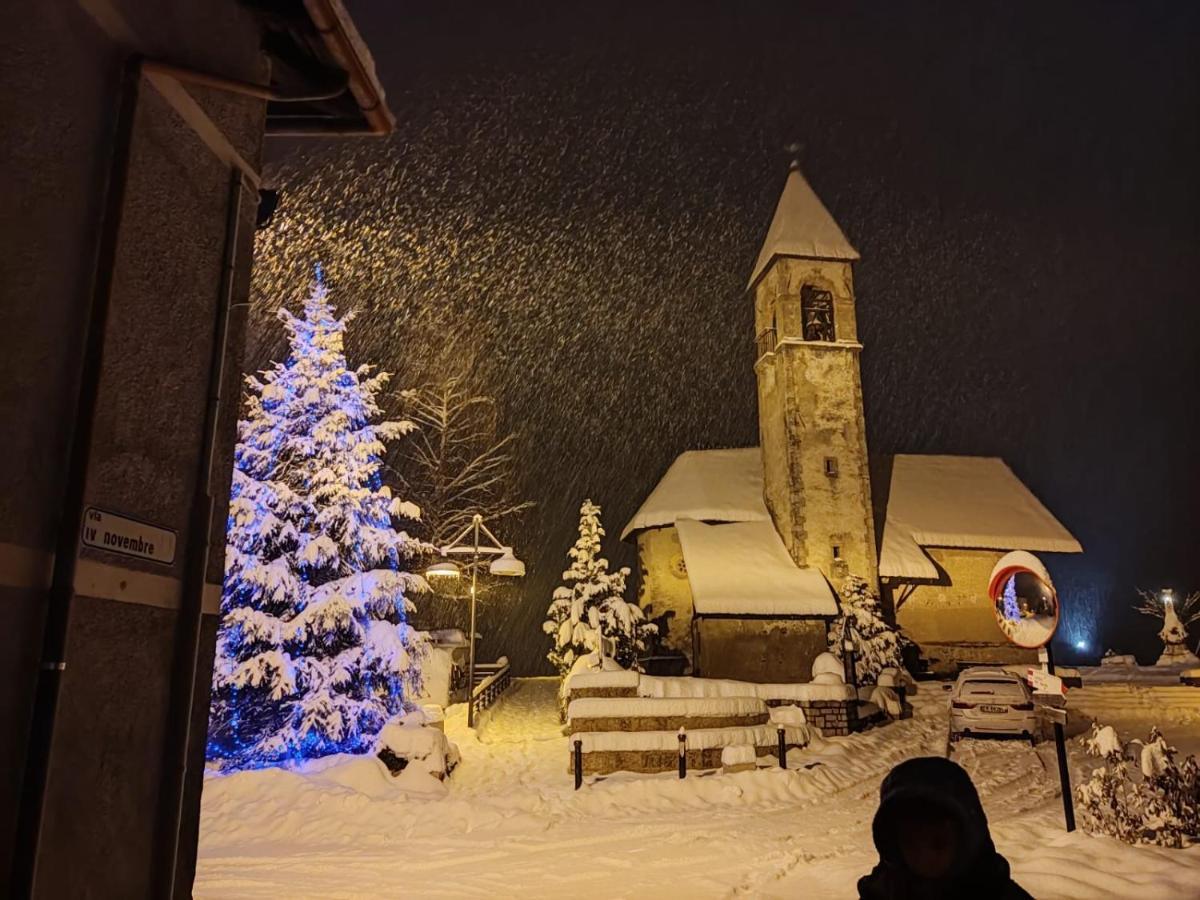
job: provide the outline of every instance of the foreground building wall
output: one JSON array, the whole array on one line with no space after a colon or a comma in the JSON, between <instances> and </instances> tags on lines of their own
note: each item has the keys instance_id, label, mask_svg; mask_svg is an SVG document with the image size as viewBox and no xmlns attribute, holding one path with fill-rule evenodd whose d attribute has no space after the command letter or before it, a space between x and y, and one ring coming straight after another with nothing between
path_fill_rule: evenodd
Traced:
<instances>
[{"instance_id":1,"label":"foreground building wall","mask_svg":"<svg viewBox=\"0 0 1200 900\"><path fill-rule=\"evenodd\" d=\"M149 897L161 831L156 825L178 619L196 483L206 477L200 457L217 309L227 248L236 254L233 299L246 298L257 193L244 187L235 245L230 248L231 167L216 156L151 85L143 81L137 101L112 274L111 306L104 332L94 431L87 454L84 503L174 533L174 552L151 559L79 547L33 894L44 897ZM6 252L0 361L0 545L0 878L7 882L13 862L18 808L71 441L76 428L86 326L103 257L102 232L118 132L123 63L134 52L259 83L267 76L256 24L235 0L185 0L160 5L99 0L79 4L64 2L24 4L0 37L4 70L3 236ZM264 102L196 88L189 95L237 154L256 167L263 135ZM216 448L215 503L222 510L226 503L240 365L235 352L224 378L225 428ZM193 722L191 803L196 805L207 704ZM209 613L215 612L222 566L219 548L207 572ZM230 346L241 347L242 320L236 308L230 320ZM212 615L202 636L201 659L211 659ZM219 520L210 539L224 543Z\"/></svg>"},{"instance_id":2,"label":"foreground building wall","mask_svg":"<svg viewBox=\"0 0 1200 900\"><path fill-rule=\"evenodd\" d=\"M951 672L964 665L983 663L1016 663L1036 661L1036 651L1024 650L1010 643L999 628L986 590L992 569L1006 551L953 548L925 548L943 576L938 583L893 586L890 591L896 610L897 622L906 635L917 643L934 671Z\"/></svg>"},{"instance_id":3,"label":"foreground building wall","mask_svg":"<svg viewBox=\"0 0 1200 900\"><path fill-rule=\"evenodd\" d=\"M724 678L763 683L798 683L811 681L813 660L827 649L827 622L823 619L785 619L700 617L694 621L695 674L708 678Z\"/></svg>"},{"instance_id":4,"label":"foreground building wall","mask_svg":"<svg viewBox=\"0 0 1200 900\"><path fill-rule=\"evenodd\" d=\"M638 604L651 619L667 615L662 641L663 646L683 654L691 664L693 660L692 629L693 599L678 532L674 526L640 530L637 535L639 574Z\"/></svg>"}]
</instances>

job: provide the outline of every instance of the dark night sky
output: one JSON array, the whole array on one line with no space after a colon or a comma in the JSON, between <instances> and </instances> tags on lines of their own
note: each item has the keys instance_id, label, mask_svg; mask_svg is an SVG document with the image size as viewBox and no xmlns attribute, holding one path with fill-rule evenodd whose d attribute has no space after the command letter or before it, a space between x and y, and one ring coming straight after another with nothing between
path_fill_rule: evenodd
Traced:
<instances>
[{"instance_id":1,"label":"dark night sky","mask_svg":"<svg viewBox=\"0 0 1200 900\"><path fill-rule=\"evenodd\" d=\"M373 51L400 126L390 140L307 146L300 158L277 146L289 233L260 246L259 301L268 306L302 283L306 259L325 259L339 304L361 307L359 353L412 384L434 367L441 335L471 335L480 371L524 436L526 489L540 506L513 538L531 565L520 605L485 612L488 643L531 672L546 649L538 624L573 539L577 506L586 494L605 508L610 558L633 562L615 536L673 458L684 449L756 443L750 302L742 290L783 181L786 142L801 141L804 172L862 255L856 278L869 447L873 453L934 452L1001 455L1083 542L1085 557L1050 561L1067 609L1067 634L1153 656L1152 623L1126 611L1135 585L1199 588L1197 436L1197 103L1199 15L1190 3L424 3L360 0L347 4ZM1096 632L1081 612L1107 604L1109 616ZM270 352L266 338L251 348L256 365Z\"/></svg>"}]
</instances>

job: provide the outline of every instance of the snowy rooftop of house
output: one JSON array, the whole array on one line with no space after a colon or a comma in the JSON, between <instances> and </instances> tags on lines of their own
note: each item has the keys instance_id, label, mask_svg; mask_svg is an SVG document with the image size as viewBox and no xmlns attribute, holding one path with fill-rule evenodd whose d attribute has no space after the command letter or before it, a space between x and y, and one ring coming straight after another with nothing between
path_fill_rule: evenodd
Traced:
<instances>
[{"instance_id":1,"label":"snowy rooftop of house","mask_svg":"<svg viewBox=\"0 0 1200 900\"><path fill-rule=\"evenodd\" d=\"M775 256L788 256L810 258L856 260L860 256L849 242L833 218L801 173L797 163L793 162L773 218L747 286L751 288Z\"/></svg>"},{"instance_id":2,"label":"snowy rooftop of house","mask_svg":"<svg viewBox=\"0 0 1200 900\"><path fill-rule=\"evenodd\" d=\"M712 525L689 519L680 519L676 522L696 615L762 615L785 616L836 615L838 608L830 586L818 570L798 568L784 546L771 521L746 521Z\"/></svg>"},{"instance_id":3,"label":"snowy rooftop of house","mask_svg":"<svg viewBox=\"0 0 1200 900\"><path fill-rule=\"evenodd\" d=\"M676 459L621 533L622 541L637 531L647 528L672 525L680 518L715 522L770 521L763 497L762 456L758 447L744 448L684 452Z\"/></svg>"},{"instance_id":4,"label":"snowy rooftop of house","mask_svg":"<svg viewBox=\"0 0 1200 900\"><path fill-rule=\"evenodd\" d=\"M880 576L936 580L938 571L922 547L962 547L1005 550L1019 549L1048 552L1082 552L1081 545L999 458L926 455L898 455L894 458L880 563Z\"/></svg>"}]
</instances>

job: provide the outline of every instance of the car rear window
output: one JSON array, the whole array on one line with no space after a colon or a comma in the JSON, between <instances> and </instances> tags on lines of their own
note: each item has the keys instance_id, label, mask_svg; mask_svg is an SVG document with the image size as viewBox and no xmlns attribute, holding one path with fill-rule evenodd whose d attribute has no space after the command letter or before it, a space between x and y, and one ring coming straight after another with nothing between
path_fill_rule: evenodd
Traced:
<instances>
[{"instance_id":1,"label":"car rear window","mask_svg":"<svg viewBox=\"0 0 1200 900\"><path fill-rule=\"evenodd\" d=\"M1009 679L971 679L964 682L961 693L965 697L1024 698L1024 693L1020 682Z\"/></svg>"}]
</instances>

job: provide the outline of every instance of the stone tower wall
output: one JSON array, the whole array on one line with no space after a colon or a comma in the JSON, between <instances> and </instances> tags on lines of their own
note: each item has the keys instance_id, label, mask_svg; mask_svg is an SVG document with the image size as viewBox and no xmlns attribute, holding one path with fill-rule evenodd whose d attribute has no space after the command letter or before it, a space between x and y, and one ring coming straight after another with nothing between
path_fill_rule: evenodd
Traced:
<instances>
[{"instance_id":1,"label":"stone tower wall","mask_svg":"<svg viewBox=\"0 0 1200 900\"><path fill-rule=\"evenodd\" d=\"M759 335L775 330L774 342L759 342L760 358L756 364L765 495L777 528L797 565L818 567L836 585L847 572L858 574L877 587L877 560L868 468L851 266L847 261L776 258L755 288L756 329ZM831 292L834 302L835 342L804 342L801 324L801 290L806 284ZM837 475L826 474L826 459L835 461ZM767 352L767 343L774 343L773 352ZM836 545L840 559L833 558Z\"/></svg>"}]
</instances>

